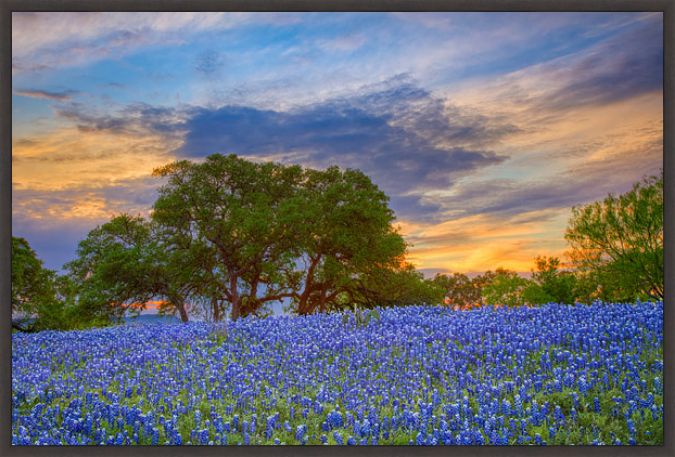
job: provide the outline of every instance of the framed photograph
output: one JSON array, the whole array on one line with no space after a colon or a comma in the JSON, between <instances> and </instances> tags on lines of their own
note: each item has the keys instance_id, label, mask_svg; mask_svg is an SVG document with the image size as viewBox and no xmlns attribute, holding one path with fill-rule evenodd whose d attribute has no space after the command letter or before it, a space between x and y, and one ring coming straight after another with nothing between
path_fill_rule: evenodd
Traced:
<instances>
[{"instance_id":1,"label":"framed photograph","mask_svg":"<svg viewBox=\"0 0 675 457\"><path fill-rule=\"evenodd\" d=\"M2 200L2 296L6 311L2 437L3 455L33 453L144 452L208 453L258 453L345 452L343 445L394 456L446 452L568 452L571 446L584 446L583 452L665 455L672 451L672 358L668 359L666 276L672 265L663 226L673 221L663 194L672 195L672 81L672 7L660 1L576 3L546 11L547 2L368 3L364 5L277 3L73 2L2 4Z\"/></svg>"}]
</instances>

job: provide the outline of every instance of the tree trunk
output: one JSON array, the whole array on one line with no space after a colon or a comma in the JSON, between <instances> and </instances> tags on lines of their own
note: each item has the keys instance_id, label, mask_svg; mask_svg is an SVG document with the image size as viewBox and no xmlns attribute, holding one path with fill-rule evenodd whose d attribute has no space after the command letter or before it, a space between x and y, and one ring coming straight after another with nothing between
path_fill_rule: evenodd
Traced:
<instances>
[{"instance_id":1,"label":"tree trunk","mask_svg":"<svg viewBox=\"0 0 675 457\"><path fill-rule=\"evenodd\" d=\"M238 295L232 302L231 318L234 322L235 321L239 318L241 313L239 296L238 298Z\"/></svg>"},{"instance_id":2,"label":"tree trunk","mask_svg":"<svg viewBox=\"0 0 675 457\"><path fill-rule=\"evenodd\" d=\"M219 305L217 297L213 296L211 300L212 309L214 322L216 322L220 321L220 312Z\"/></svg>"},{"instance_id":3,"label":"tree trunk","mask_svg":"<svg viewBox=\"0 0 675 457\"><path fill-rule=\"evenodd\" d=\"M234 322L240 317L241 313L241 302L237 287L237 275L230 275L230 288L231 304L232 308L231 313L231 318Z\"/></svg>"},{"instance_id":4,"label":"tree trunk","mask_svg":"<svg viewBox=\"0 0 675 457\"><path fill-rule=\"evenodd\" d=\"M176 303L176 306L180 316L181 320L183 323L187 323L189 320L188 314L186 310L184 302L181 300Z\"/></svg>"},{"instance_id":5,"label":"tree trunk","mask_svg":"<svg viewBox=\"0 0 675 457\"><path fill-rule=\"evenodd\" d=\"M314 282L314 270L318 267L321 257L322 256L318 254L316 258L310 258L311 260L310 264L305 281L304 289L302 293L298 302L298 314L302 315L310 313L311 309L311 304L309 299L311 294L315 289Z\"/></svg>"},{"instance_id":6,"label":"tree trunk","mask_svg":"<svg viewBox=\"0 0 675 457\"><path fill-rule=\"evenodd\" d=\"M326 310L326 289L324 286L321 291L320 301L319 304L319 308L320 312L324 313Z\"/></svg>"}]
</instances>

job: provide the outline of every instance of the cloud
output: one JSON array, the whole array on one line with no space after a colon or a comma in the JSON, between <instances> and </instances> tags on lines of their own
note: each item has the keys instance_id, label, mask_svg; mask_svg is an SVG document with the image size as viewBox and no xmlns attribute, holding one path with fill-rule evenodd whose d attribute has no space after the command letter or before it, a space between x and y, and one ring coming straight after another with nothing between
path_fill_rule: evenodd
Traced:
<instances>
[{"instance_id":1,"label":"cloud","mask_svg":"<svg viewBox=\"0 0 675 457\"><path fill-rule=\"evenodd\" d=\"M494 152L510 157L497 167L482 170L444 192L432 189L426 192L421 202L439 207L439 213L448 218L479 214L492 214L506 217L525 212L549 208L567 208L603 198L609 193L625 192L643 176L656 173L663 163L662 62L661 16L645 16L625 30L575 53L489 80L482 79L471 82L473 86L449 95L461 111L474 111L498 118L507 118L517 129L506 141L493 147Z\"/></svg>"},{"instance_id":2,"label":"cloud","mask_svg":"<svg viewBox=\"0 0 675 457\"><path fill-rule=\"evenodd\" d=\"M159 120L167 114L148 107L139 111L128 111L138 114L142 112L144 117L135 118L131 115L123 118L102 117L69 111L71 120L78 124L62 127L27 139L17 138L13 141L12 156L12 181L15 189L30 189L47 193L67 189L75 189L87 185L102 188L112 186L121 181L148 176L154 168L165 164L174 158L171 152L180 145L180 135ZM159 113L153 122L150 113Z\"/></svg>"},{"instance_id":3,"label":"cloud","mask_svg":"<svg viewBox=\"0 0 675 457\"><path fill-rule=\"evenodd\" d=\"M12 73L27 72L38 72L48 70L53 68L48 65L39 63L35 64L31 63L27 61L23 61L20 59L12 56Z\"/></svg>"},{"instance_id":4,"label":"cloud","mask_svg":"<svg viewBox=\"0 0 675 457\"><path fill-rule=\"evenodd\" d=\"M457 106L421 88L407 76L402 75L378 84L363 87L351 96L332 98L283 111L235 105L212 108L188 106L167 109L138 103L111 114L92 114L80 105L72 103L58 109L59 115L75 123L81 133L103 132L135 136L154 135L179 146L170 153L185 157L202 157L215 152L235 153L253 160L271 160L322 168L332 164L362 169L392 198L390 202L399 217L430 221L479 214L499 214L507 216L549 208L566 208L601 198L609 192L627 190L634 181L658 168L661 153L662 127L659 120L640 116L641 112L654 112L653 104L630 100L620 107L614 106L598 111L587 107L585 116L601 120L602 124L572 122L574 129L553 122L546 130L538 132L509 122L521 122L520 117L503 114L488 115L472 106ZM525 172L522 178L502 178L489 172L508 168ZM47 161L65 160L74 156L72 151L65 156L55 152L40 159ZM532 166L542 166L539 173L532 173ZM618 122L629 117L631 122Z\"/></svg>"},{"instance_id":5,"label":"cloud","mask_svg":"<svg viewBox=\"0 0 675 457\"><path fill-rule=\"evenodd\" d=\"M335 51L340 52L352 52L362 47L368 41L367 37L363 34L358 33L358 34L347 35L319 41L317 45L320 49L327 52L331 52Z\"/></svg>"},{"instance_id":6,"label":"cloud","mask_svg":"<svg viewBox=\"0 0 675 457\"><path fill-rule=\"evenodd\" d=\"M206 50L197 57L195 65L195 70L202 75L210 77L219 71L224 65L224 58L222 54L213 50Z\"/></svg>"},{"instance_id":7,"label":"cloud","mask_svg":"<svg viewBox=\"0 0 675 457\"><path fill-rule=\"evenodd\" d=\"M178 157L199 158L214 152L235 153L253 160L272 160L321 168L332 164L363 169L389 196L407 239L413 243L409 258L427 272L450 271L481 271L501 265L528 272L536 254L561 255L565 248L563 234L570 207L630 189L632 183L662 166L662 15L538 15L405 15L393 28L373 15L365 43L357 28L341 28L356 21L337 16L333 19L344 35L338 37L321 23L322 33L293 28L293 38L262 47L242 39L242 50L227 48L227 64L256 67L242 79L235 72L222 79L225 55L220 47L194 55L189 76L200 82L189 90L204 92L201 105L156 106L137 103L120 108L76 103L74 93L33 90L43 86L26 75L23 90L57 102L55 122L67 125L13 141L14 227L48 251L68 242L73 254L76 239L65 232L83 234L118 211L147 212L155 197L156 182L148 176L152 169ZM182 14L153 15L42 13L15 16L22 25L15 29L13 68L16 73L88 63L101 58L123 56L145 47L191 42L192 34L276 20L293 22L298 16ZM271 56L289 51L288 57L266 66ZM49 226L59 240L49 248Z\"/></svg>"},{"instance_id":8,"label":"cloud","mask_svg":"<svg viewBox=\"0 0 675 457\"><path fill-rule=\"evenodd\" d=\"M485 104L494 105L500 111L506 110L528 116L531 123L546 123L576 109L610 104L655 91L661 91L663 87L663 24L661 15L642 16L629 28L576 52L501 75L493 80L477 79L469 89L458 94L458 103Z\"/></svg>"},{"instance_id":9,"label":"cloud","mask_svg":"<svg viewBox=\"0 0 675 457\"><path fill-rule=\"evenodd\" d=\"M568 210L573 206L583 205L603 198L610 193L622 193L628 191L634 183L646 176L656 174L662 166L662 130L657 122L650 128L626 128L618 134L598 135L595 142L587 147L585 153L558 162L558 166L543 168L536 173L516 178L497 178L489 174L485 177L475 176L470 180L459 181L448 193L427 193L421 200L422 204L434 205L438 208L437 213L448 218L466 217L471 215L488 214L495 217L510 218L523 214L550 209ZM542 216L546 213L536 213Z\"/></svg>"},{"instance_id":10,"label":"cloud","mask_svg":"<svg viewBox=\"0 0 675 457\"><path fill-rule=\"evenodd\" d=\"M300 160L307 166L322 167L334 164L341 166L361 169L398 202L407 195L403 209L411 209L411 196L419 186L451 186L453 176L468 174L479 168L499 163L505 159L485 147L517 130L504 120L466 113L437 99L405 77L399 77L374 87L365 87L354 96L330 99L284 111L267 110L244 106L224 106L216 109L196 108L185 122L185 141L178 154L189 157L200 157L216 152L271 159L287 157L294 161Z\"/></svg>"},{"instance_id":11,"label":"cloud","mask_svg":"<svg viewBox=\"0 0 675 457\"><path fill-rule=\"evenodd\" d=\"M12 17L12 52L13 72L34 71L84 64L112 56L118 57L146 46L182 43L188 35L204 31L228 29L251 24L288 24L298 20L295 15L279 13L170 12L13 12Z\"/></svg>"},{"instance_id":12,"label":"cloud","mask_svg":"<svg viewBox=\"0 0 675 457\"><path fill-rule=\"evenodd\" d=\"M54 91L49 91L33 89L22 89L18 90L15 90L13 94L26 97L58 101L63 101L70 100L72 96L80 92L72 90L67 90L58 92Z\"/></svg>"},{"instance_id":13,"label":"cloud","mask_svg":"<svg viewBox=\"0 0 675 457\"><path fill-rule=\"evenodd\" d=\"M475 273L503 266L522 272L528 272L532 266L534 257L541 254L563 256L566 248L563 235L566 218L568 214L567 210L545 209L511 216L484 214L456 217L441 223L431 223L402 221L403 233L406 240L413 244L409 249L408 260L419 268L429 272L456 272Z\"/></svg>"},{"instance_id":14,"label":"cloud","mask_svg":"<svg viewBox=\"0 0 675 457\"><path fill-rule=\"evenodd\" d=\"M429 188L419 202L437 207L437 219L404 225L407 240L413 243L409 257L418 267L434 271L482 271L502 265L523 272L529 271L537 254L564 256L567 247L563 238L571 207L602 199L609 193L623 193L644 176L658 173L663 164L662 59L661 24L659 17L650 16L643 18L627 30L573 54L542 64L534 65L489 81L484 78L471 83L475 86L447 94L462 112L473 111L497 118L506 117L517 129L506 141L491 147L495 152L510 157L497 166L479 169L468 178L458 180L447 190Z\"/></svg>"},{"instance_id":15,"label":"cloud","mask_svg":"<svg viewBox=\"0 0 675 457\"><path fill-rule=\"evenodd\" d=\"M12 194L12 232L14 236L25 237L43 260L48 268L59 270L64 263L75 258L78 242L82 240L90 230L123 212L148 217L149 211L156 197L157 189L160 183L158 178L143 177L136 179L127 179L102 187L96 182L82 184L65 189L46 191L35 189L25 189L14 187Z\"/></svg>"},{"instance_id":16,"label":"cloud","mask_svg":"<svg viewBox=\"0 0 675 457\"><path fill-rule=\"evenodd\" d=\"M272 160L320 168L334 165L364 170L391 198L391 204L399 217L432 218L441 207L436 203L419 201L424 189L449 188L456 179L488 166L500 163L506 158L495 153L489 147L519 130L502 118L493 118L455 107L429 93L406 76L399 76L379 84L365 86L348 97L338 97L281 111L230 105L214 108L187 106L168 108L136 103L106 114L76 101L60 105L54 111L71 125L41 138L15 139L14 146L15 185L19 188L56 189L78 187L95 173L102 187L108 186L120 179L138 178L175 157L199 158L215 152L234 153L253 160ZM79 173L61 173L69 168Z\"/></svg>"},{"instance_id":17,"label":"cloud","mask_svg":"<svg viewBox=\"0 0 675 457\"><path fill-rule=\"evenodd\" d=\"M632 97L643 93L663 89L663 46L662 42L663 32L662 21L651 21L644 26L615 37L600 44L583 53L577 58L562 59L549 66L542 72L541 77L562 82L560 86L551 91L541 103L547 109L562 110L577 106L605 104Z\"/></svg>"},{"instance_id":18,"label":"cloud","mask_svg":"<svg viewBox=\"0 0 675 457\"><path fill-rule=\"evenodd\" d=\"M55 112L60 117L74 123L81 132L105 132L121 134L131 134L139 136L151 134L158 134L177 139L182 135L180 127L184 121L184 117L189 115L192 111L189 107L178 107L174 108L153 106L145 103L136 103L128 105L119 110L102 114L81 103L75 102L56 107Z\"/></svg>"},{"instance_id":19,"label":"cloud","mask_svg":"<svg viewBox=\"0 0 675 457\"><path fill-rule=\"evenodd\" d=\"M137 178L124 179L102 186L95 182L85 182L65 188L52 190L48 193L39 189L13 187L13 213L25 219L38 220L45 224L58 219L88 221L98 221L105 220L114 214L125 212L147 215L157 195L157 190L161 182L160 178L145 176Z\"/></svg>"}]
</instances>

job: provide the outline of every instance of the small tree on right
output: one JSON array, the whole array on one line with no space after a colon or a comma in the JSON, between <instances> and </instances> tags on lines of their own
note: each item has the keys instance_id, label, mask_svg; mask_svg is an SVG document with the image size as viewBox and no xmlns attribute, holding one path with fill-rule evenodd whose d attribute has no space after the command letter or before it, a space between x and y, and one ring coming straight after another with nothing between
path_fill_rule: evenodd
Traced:
<instances>
[{"instance_id":1,"label":"small tree on right","mask_svg":"<svg viewBox=\"0 0 675 457\"><path fill-rule=\"evenodd\" d=\"M565 236L571 247L570 257L579 274L580 284L586 284L585 296L579 297L582 301L597 298L608 301L632 301L637 298L662 300L664 295L663 248L663 175L646 178L633 186L630 191L619 196L610 195L603 200L585 206L573 208Z\"/></svg>"}]
</instances>

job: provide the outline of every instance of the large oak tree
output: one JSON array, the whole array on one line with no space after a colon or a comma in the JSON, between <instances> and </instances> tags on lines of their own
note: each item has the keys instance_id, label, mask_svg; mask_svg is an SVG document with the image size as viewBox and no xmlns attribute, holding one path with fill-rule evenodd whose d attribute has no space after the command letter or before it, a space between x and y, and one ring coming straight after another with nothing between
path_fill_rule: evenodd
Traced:
<instances>
[{"instance_id":1,"label":"large oak tree","mask_svg":"<svg viewBox=\"0 0 675 457\"><path fill-rule=\"evenodd\" d=\"M231 155L213 154L202 163L178 161L156 170L155 175L168 178L168 182L161 188L152 215L153 221L163 227L167 246L177 253L194 245L200 246L199 262L209 267L203 285L209 289L214 299L230 305L232 319L255 312L266 303L292 297L284 273L292 270L298 237L293 233L301 203L295 196L303 171L299 166L284 166L273 163L256 163Z\"/></svg>"},{"instance_id":2,"label":"large oak tree","mask_svg":"<svg viewBox=\"0 0 675 457\"><path fill-rule=\"evenodd\" d=\"M400 265L406 244L393 227L394 213L389 209L387 196L362 172L331 167L323 171L273 163L256 163L231 155L213 154L201 163L178 161L155 171L156 175L168 178L167 184L160 189L153 213L153 221L163 227L168 246L177 251L190 244L202 245L202 263L210 265L208 284L215 298L230 305L232 319L259 311L269 302L286 300L296 313L305 314L333 307L346 294L353 293L359 280L377 268L388 268Z\"/></svg>"},{"instance_id":3,"label":"large oak tree","mask_svg":"<svg viewBox=\"0 0 675 457\"><path fill-rule=\"evenodd\" d=\"M299 194L303 203L297 214L300 220L295 229L302 262L301 281L294 285L292 296L295 311L301 315L332 308L346 296L354 303L363 297L364 284L374 282L370 276L397 269L402 263L406 248L405 242L393 227L394 213L388 206L388 198L363 172L356 170L341 170L337 167L330 167L325 170L306 170Z\"/></svg>"}]
</instances>

